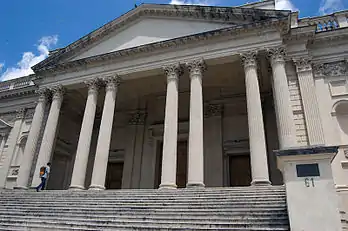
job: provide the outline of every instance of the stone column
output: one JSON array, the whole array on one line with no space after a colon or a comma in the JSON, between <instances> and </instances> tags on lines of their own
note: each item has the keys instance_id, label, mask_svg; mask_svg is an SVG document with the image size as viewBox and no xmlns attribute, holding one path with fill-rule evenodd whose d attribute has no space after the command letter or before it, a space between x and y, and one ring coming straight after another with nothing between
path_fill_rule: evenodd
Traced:
<instances>
[{"instance_id":1,"label":"stone column","mask_svg":"<svg viewBox=\"0 0 348 231\"><path fill-rule=\"evenodd\" d=\"M247 101L248 121L250 152L251 164L252 180L251 185L270 185L267 157L267 153L265 139L264 126L261 102L259 85L258 81L257 70L256 52L248 52L250 53L241 54L241 57L245 72L246 96Z\"/></svg>"},{"instance_id":2,"label":"stone column","mask_svg":"<svg viewBox=\"0 0 348 231\"><path fill-rule=\"evenodd\" d=\"M51 159L54 144L60 111L63 99L64 92L64 88L59 85L51 89L53 96L51 105L44 132L40 149L33 178L32 185L35 188L40 182L39 174L40 170L40 167L45 166Z\"/></svg>"},{"instance_id":3,"label":"stone column","mask_svg":"<svg viewBox=\"0 0 348 231\"><path fill-rule=\"evenodd\" d=\"M203 131L203 103L202 80L203 73L206 69L206 66L204 60L195 60L185 65L188 67L191 82L190 89L190 115L189 138L188 168L188 180L187 187L204 187L204 164Z\"/></svg>"},{"instance_id":4,"label":"stone column","mask_svg":"<svg viewBox=\"0 0 348 231\"><path fill-rule=\"evenodd\" d=\"M0 176L4 178L0 178L0 188L5 187L8 174L11 164L13 156L16 146L18 138L20 134L24 116L25 114L25 109L23 108L16 111L16 116L13 128L12 128L8 138L8 146L6 152L4 153L5 157L3 161L2 167L0 169Z\"/></svg>"},{"instance_id":5,"label":"stone column","mask_svg":"<svg viewBox=\"0 0 348 231\"><path fill-rule=\"evenodd\" d=\"M297 72L301 94L304 111L306 124L308 135L310 145L324 145L325 143L324 135L320 116L318 100L317 101L316 90L314 83L313 73L312 66L308 58L303 58L296 60L294 60L296 65Z\"/></svg>"},{"instance_id":6,"label":"stone column","mask_svg":"<svg viewBox=\"0 0 348 231\"><path fill-rule=\"evenodd\" d=\"M163 141L162 171L160 188L176 188L177 153L177 147L178 125L178 84L179 78L182 74L182 67L178 64L173 64L175 65L165 67L164 70L167 77L167 89L166 100L165 119Z\"/></svg>"},{"instance_id":7,"label":"stone column","mask_svg":"<svg viewBox=\"0 0 348 231\"><path fill-rule=\"evenodd\" d=\"M71 182L70 189L85 189L85 182L87 166L90 149L91 142L96 111L97 105L99 85L99 79L92 79L85 82L88 87L88 94L85 109L83 120L81 128L75 160L73 170Z\"/></svg>"},{"instance_id":8,"label":"stone column","mask_svg":"<svg viewBox=\"0 0 348 231\"><path fill-rule=\"evenodd\" d=\"M110 76L103 79L106 83L106 92L102 117L99 133L96 152L95 159L92 176L91 185L89 189L96 190L105 190L105 180L107 168L111 138L113 124L114 114L116 99L116 95L120 80L118 76Z\"/></svg>"},{"instance_id":9,"label":"stone column","mask_svg":"<svg viewBox=\"0 0 348 231\"><path fill-rule=\"evenodd\" d=\"M40 89L37 93L39 94L39 98L36 107L27 141L24 151L23 158L20 168L15 189L27 189L29 181L31 167L32 167L34 157L41 129L43 121L45 109L47 101L48 92L47 89Z\"/></svg>"},{"instance_id":10,"label":"stone column","mask_svg":"<svg viewBox=\"0 0 348 231\"><path fill-rule=\"evenodd\" d=\"M268 53L270 57L273 74L273 88L277 122L278 133L280 149L284 149L294 147L296 146L296 131L295 127L293 114L292 107L288 85L288 81L285 68L285 59L284 61L285 51L283 47L270 49L269 48Z\"/></svg>"}]
</instances>

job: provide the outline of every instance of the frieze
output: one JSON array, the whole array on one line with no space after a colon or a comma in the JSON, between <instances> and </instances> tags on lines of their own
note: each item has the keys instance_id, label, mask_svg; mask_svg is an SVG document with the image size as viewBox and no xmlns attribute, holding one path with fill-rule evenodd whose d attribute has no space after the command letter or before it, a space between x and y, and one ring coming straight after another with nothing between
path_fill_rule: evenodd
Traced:
<instances>
[{"instance_id":1,"label":"frieze","mask_svg":"<svg viewBox=\"0 0 348 231\"><path fill-rule=\"evenodd\" d=\"M219 104L210 104L206 106L204 112L204 116L208 118L210 117L221 116L223 108L223 106Z\"/></svg>"},{"instance_id":2,"label":"frieze","mask_svg":"<svg viewBox=\"0 0 348 231\"><path fill-rule=\"evenodd\" d=\"M337 61L339 62L326 63L322 64L318 64L314 65L314 71L315 75L320 76L337 76L348 75L348 65L347 61Z\"/></svg>"},{"instance_id":3,"label":"frieze","mask_svg":"<svg viewBox=\"0 0 348 231\"><path fill-rule=\"evenodd\" d=\"M144 125L146 120L147 113L143 111L139 111L129 114L129 118L128 123L130 125Z\"/></svg>"}]
</instances>

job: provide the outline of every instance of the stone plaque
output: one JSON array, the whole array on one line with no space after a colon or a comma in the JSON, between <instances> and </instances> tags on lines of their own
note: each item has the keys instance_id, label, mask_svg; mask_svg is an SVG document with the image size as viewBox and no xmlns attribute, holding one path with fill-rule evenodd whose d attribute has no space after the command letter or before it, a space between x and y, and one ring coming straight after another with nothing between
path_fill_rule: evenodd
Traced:
<instances>
[{"instance_id":1,"label":"stone plaque","mask_svg":"<svg viewBox=\"0 0 348 231\"><path fill-rule=\"evenodd\" d=\"M297 166L296 164L297 176L300 177L313 177L320 176L319 168L318 164L298 164Z\"/></svg>"}]
</instances>

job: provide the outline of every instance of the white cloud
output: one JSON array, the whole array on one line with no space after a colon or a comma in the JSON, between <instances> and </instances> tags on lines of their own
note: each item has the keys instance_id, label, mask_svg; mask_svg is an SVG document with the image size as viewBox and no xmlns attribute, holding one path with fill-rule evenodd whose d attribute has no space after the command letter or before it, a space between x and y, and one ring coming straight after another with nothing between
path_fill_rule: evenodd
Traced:
<instances>
[{"instance_id":1,"label":"white cloud","mask_svg":"<svg viewBox=\"0 0 348 231\"><path fill-rule=\"evenodd\" d=\"M43 37L39 40L39 44L37 47L37 49L39 53L40 54L36 55L32 52L24 52L21 60L18 62L16 67L11 67L7 68L5 72L0 76L0 81L4 81L17 78L24 76L26 76L34 73L31 69L31 67L42 61L46 58L47 58L49 53L49 49L56 44L58 40L58 35L53 35L55 36L47 36ZM0 70L1 72L1 67Z\"/></svg>"},{"instance_id":2,"label":"white cloud","mask_svg":"<svg viewBox=\"0 0 348 231\"><path fill-rule=\"evenodd\" d=\"M0 63L0 71L1 73L3 66L4 68L4 63Z\"/></svg>"},{"instance_id":3,"label":"white cloud","mask_svg":"<svg viewBox=\"0 0 348 231\"><path fill-rule=\"evenodd\" d=\"M216 4L215 1L211 0L171 0L170 4L179 5L212 5L212 6Z\"/></svg>"},{"instance_id":4,"label":"white cloud","mask_svg":"<svg viewBox=\"0 0 348 231\"><path fill-rule=\"evenodd\" d=\"M275 2L275 6L277 10L285 10L298 11L298 10L291 1L292 0L276 0Z\"/></svg>"},{"instance_id":5,"label":"white cloud","mask_svg":"<svg viewBox=\"0 0 348 231\"><path fill-rule=\"evenodd\" d=\"M344 9L344 6L342 0L322 0L320 5L319 12L319 13L323 15L325 14L329 14L334 12L337 11Z\"/></svg>"}]
</instances>

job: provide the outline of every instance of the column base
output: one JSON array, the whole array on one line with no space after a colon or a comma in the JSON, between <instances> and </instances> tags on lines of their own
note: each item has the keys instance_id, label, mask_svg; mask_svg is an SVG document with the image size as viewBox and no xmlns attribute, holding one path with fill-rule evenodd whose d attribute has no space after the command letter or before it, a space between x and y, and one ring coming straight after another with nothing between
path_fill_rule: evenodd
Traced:
<instances>
[{"instance_id":1,"label":"column base","mask_svg":"<svg viewBox=\"0 0 348 231\"><path fill-rule=\"evenodd\" d=\"M76 185L71 185L69 188L69 190L85 190L85 187Z\"/></svg>"},{"instance_id":2,"label":"column base","mask_svg":"<svg viewBox=\"0 0 348 231\"><path fill-rule=\"evenodd\" d=\"M175 184L168 183L164 183L160 185L159 188L160 189L177 189L177 185Z\"/></svg>"},{"instance_id":3,"label":"column base","mask_svg":"<svg viewBox=\"0 0 348 231\"><path fill-rule=\"evenodd\" d=\"M203 183L199 182L191 182L187 183L186 187L189 188L205 188L205 185Z\"/></svg>"},{"instance_id":4,"label":"column base","mask_svg":"<svg viewBox=\"0 0 348 231\"><path fill-rule=\"evenodd\" d=\"M105 190L105 187L100 185L91 185L88 190L97 190L95 191L101 190Z\"/></svg>"},{"instance_id":5,"label":"column base","mask_svg":"<svg viewBox=\"0 0 348 231\"><path fill-rule=\"evenodd\" d=\"M254 180L251 182L251 186L271 186L271 182L268 180Z\"/></svg>"},{"instance_id":6,"label":"column base","mask_svg":"<svg viewBox=\"0 0 348 231\"><path fill-rule=\"evenodd\" d=\"M27 190L30 188L23 186L16 186L12 189L19 190Z\"/></svg>"}]
</instances>

